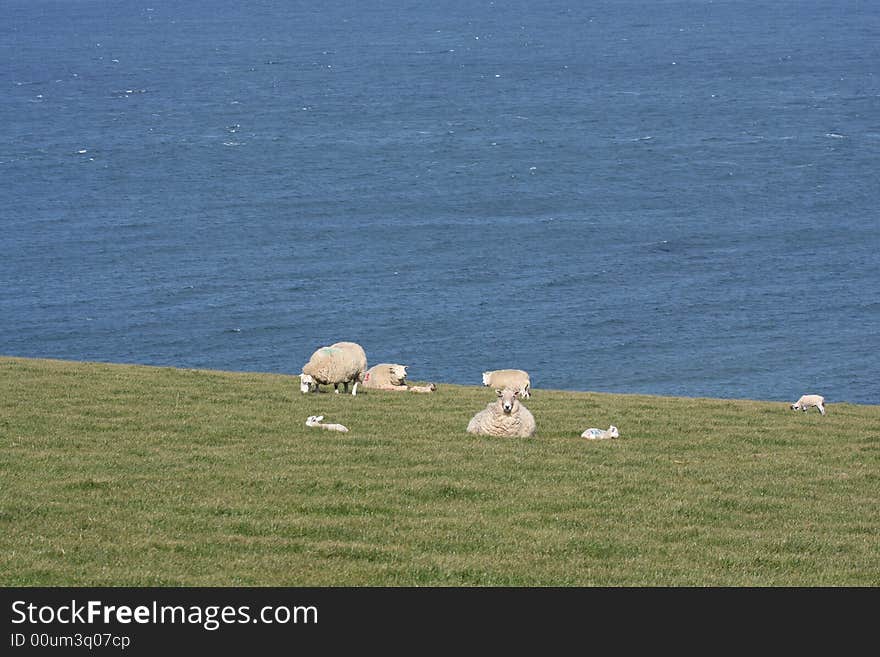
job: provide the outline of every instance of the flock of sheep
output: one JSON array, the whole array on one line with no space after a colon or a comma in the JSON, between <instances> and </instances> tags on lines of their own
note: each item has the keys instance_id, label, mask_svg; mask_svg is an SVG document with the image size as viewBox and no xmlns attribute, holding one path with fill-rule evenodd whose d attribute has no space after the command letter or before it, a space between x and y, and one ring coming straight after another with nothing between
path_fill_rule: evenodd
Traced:
<instances>
[{"instance_id":1,"label":"flock of sheep","mask_svg":"<svg viewBox=\"0 0 880 657\"><path fill-rule=\"evenodd\" d=\"M358 385L377 390L429 393L436 390L436 385L415 386L406 384L407 365L382 363L367 369L366 353L359 344L352 342L338 342L316 350L301 370L300 387L302 393L318 391L320 385L333 385L335 392L342 386L345 393L352 385L352 395L356 395ZM483 385L496 389L497 399L473 416L467 426L467 433L501 437L529 437L535 434L536 424L533 415L520 401L531 396L530 378L526 370L506 369L483 372ZM805 411L815 406L824 417L825 413L824 397L818 395L804 395L789 408ZM580 436L592 440L619 438L619 430L612 424L608 429L588 428ZM322 424L323 416L308 416L306 426L341 432L350 431L343 424Z\"/></svg>"}]
</instances>

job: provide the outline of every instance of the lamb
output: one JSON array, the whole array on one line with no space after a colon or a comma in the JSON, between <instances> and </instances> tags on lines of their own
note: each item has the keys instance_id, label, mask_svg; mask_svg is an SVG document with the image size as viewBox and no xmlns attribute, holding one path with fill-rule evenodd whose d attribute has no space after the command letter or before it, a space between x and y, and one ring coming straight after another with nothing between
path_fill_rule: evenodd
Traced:
<instances>
[{"instance_id":1,"label":"lamb","mask_svg":"<svg viewBox=\"0 0 880 657\"><path fill-rule=\"evenodd\" d=\"M803 395L794 403L789 406L793 410L799 410L806 412L811 407L815 406L823 417L826 413L824 403L825 401L823 396L814 394L810 394L808 395Z\"/></svg>"},{"instance_id":2,"label":"lamb","mask_svg":"<svg viewBox=\"0 0 880 657\"><path fill-rule=\"evenodd\" d=\"M352 395L356 395L358 384L362 379L367 368L367 360L364 350L360 345L350 342L339 342L327 347L321 347L313 353L308 363L303 366L300 381L300 387L302 394L313 390L317 391L320 384L332 384L336 393L339 394L339 384L343 384L344 392L348 392L349 383L353 382Z\"/></svg>"},{"instance_id":3,"label":"lamb","mask_svg":"<svg viewBox=\"0 0 880 657\"><path fill-rule=\"evenodd\" d=\"M467 432L473 434L504 437L530 437L536 432L536 424L534 418L530 411L518 401L522 391L518 389L505 388L497 390L498 400L491 403L483 410L477 413L470 421L467 427Z\"/></svg>"},{"instance_id":4,"label":"lamb","mask_svg":"<svg viewBox=\"0 0 880 657\"><path fill-rule=\"evenodd\" d=\"M581 435L581 437L593 440L611 439L619 437L619 432L617 427L611 424L608 430L604 430L596 428L590 428L584 431Z\"/></svg>"},{"instance_id":5,"label":"lamb","mask_svg":"<svg viewBox=\"0 0 880 657\"><path fill-rule=\"evenodd\" d=\"M502 369L504 370L487 371L482 373L483 385L497 389L509 388L519 390L521 398L530 398L530 382L529 375L525 370L511 369Z\"/></svg>"},{"instance_id":6,"label":"lamb","mask_svg":"<svg viewBox=\"0 0 880 657\"><path fill-rule=\"evenodd\" d=\"M309 416L306 421L306 426L319 428L327 430L342 432L349 432L348 428L341 424L335 423L322 423L324 416Z\"/></svg>"},{"instance_id":7,"label":"lamb","mask_svg":"<svg viewBox=\"0 0 880 657\"><path fill-rule=\"evenodd\" d=\"M408 366L396 364L382 363L372 367L364 373L363 382L363 387L366 388L386 390L407 390L405 379L407 374L406 370Z\"/></svg>"},{"instance_id":8,"label":"lamb","mask_svg":"<svg viewBox=\"0 0 880 657\"><path fill-rule=\"evenodd\" d=\"M408 387L409 392L418 393L429 393L434 392L437 388L434 382L426 385L412 385Z\"/></svg>"}]
</instances>

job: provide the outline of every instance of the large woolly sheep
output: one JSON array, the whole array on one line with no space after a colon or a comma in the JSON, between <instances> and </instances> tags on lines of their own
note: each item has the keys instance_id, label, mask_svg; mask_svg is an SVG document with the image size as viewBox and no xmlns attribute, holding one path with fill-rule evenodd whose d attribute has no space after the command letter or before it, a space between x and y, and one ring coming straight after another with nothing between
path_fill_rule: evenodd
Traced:
<instances>
[{"instance_id":1,"label":"large woolly sheep","mask_svg":"<svg viewBox=\"0 0 880 657\"><path fill-rule=\"evenodd\" d=\"M811 407L815 406L823 417L826 413L824 403L824 397L820 395L812 394L808 395L803 395L794 403L789 406L793 410L799 410L806 412Z\"/></svg>"},{"instance_id":2,"label":"large woolly sheep","mask_svg":"<svg viewBox=\"0 0 880 657\"><path fill-rule=\"evenodd\" d=\"M482 373L483 385L497 389L509 388L519 390L521 398L530 398L530 380L529 375L526 371L517 369L502 369L504 370L487 371Z\"/></svg>"},{"instance_id":3,"label":"large woolly sheep","mask_svg":"<svg viewBox=\"0 0 880 657\"><path fill-rule=\"evenodd\" d=\"M369 368L365 373L363 379L363 387L366 388L388 390L406 390L407 388L405 380L407 375L406 371L408 366L396 364L382 363Z\"/></svg>"},{"instance_id":4,"label":"large woolly sheep","mask_svg":"<svg viewBox=\"0 0 880 657\"><path fill-rule=\"evenodd\" d=\"M358 384L362 379L367 367L367 361L365 353L362 347L356 343L348 342L339 342L327 347L321 347L313 353L308 363L303 366L300 381L301 392L306 393L317 389L320 384L332 384L337 394L341 383L344 387L344 392L348 392L348 384L353 382L352 395L356 395Z\"/></svg>"},{"instance_id":5,"label":"large woolly sheep","mask_svg":"<svg viewBox=\"0 0 880 657\"><path fill-rule=\"evenodd\" d=\"M534 418L530 411L519 402L520 390L516 389L506 388L502 390L496 390L498 399L476 414L470 421L467 427L467 432L473 434L504 437L530 437L535 433L536 425Z\"/></svg>"},{"instance_id":6,"label":"large woolly sheep","mask_svg":"<svg viewBox=\"0 0 880 657\"><path fill-rule=\"evenodd\" d=\"M584 431L581 435L581 437L593 440L611 439L619 437L619 431L613 424L606 430L595 428L590 428Z\"/></svg>"}]
</instances>

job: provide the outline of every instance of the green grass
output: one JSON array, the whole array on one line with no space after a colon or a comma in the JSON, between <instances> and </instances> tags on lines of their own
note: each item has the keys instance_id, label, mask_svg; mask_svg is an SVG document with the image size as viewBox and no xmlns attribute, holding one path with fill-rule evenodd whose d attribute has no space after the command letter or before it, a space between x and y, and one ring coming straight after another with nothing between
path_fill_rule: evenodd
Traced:
<instances>
[{"instance_id":1,"label":"green grass","mask_svg":"<svg viewBox=\"0 0 880 657\"><path fill-rule=\"evenodd\" d=\"M301 395L295 377L11 358L0 358L0 586L45 586L572 585L880 586L880 407L829 403L828 415L793 413L781 402L676 398L537 390L527 404L537 420L538 432L532 440L471 437L464 430L470 417L493 397L487 388L443 385L433 394L382 393ZM590 442L578 437L589 425L605 428L612 422L621 429L618 440ZM311 413L348 426L352 432L342 434L304 427Z\"/></svg>"}]
</instances>

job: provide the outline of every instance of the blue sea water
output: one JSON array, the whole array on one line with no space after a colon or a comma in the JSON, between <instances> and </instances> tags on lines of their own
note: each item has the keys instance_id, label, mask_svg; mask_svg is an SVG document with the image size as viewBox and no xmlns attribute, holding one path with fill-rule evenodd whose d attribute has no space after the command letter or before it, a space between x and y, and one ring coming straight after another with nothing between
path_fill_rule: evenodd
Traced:
<instances>
[{"instance_id":1,"label":"blue sea water","mask_svg":"<svg viewBox=\"0 0 880 657\"><path fill-rule=\"evenodd\" d=\"M787 400L815 391L834 401L880 404L880 215L880 3L860 0L676 0L353 2L105 0L4 0L0 32L0 354L296 374L315 348L341 339L363 344L370 361L409 363L412 379L479 385L482 370L516 366L530 371L534 388Z\"/></svg>"}]
</instances>

